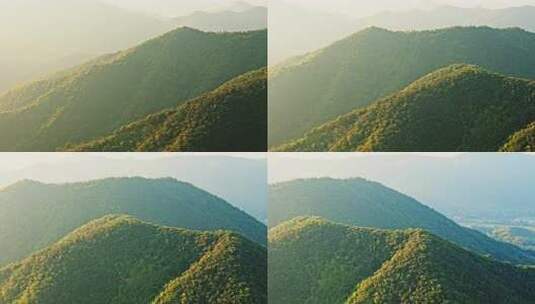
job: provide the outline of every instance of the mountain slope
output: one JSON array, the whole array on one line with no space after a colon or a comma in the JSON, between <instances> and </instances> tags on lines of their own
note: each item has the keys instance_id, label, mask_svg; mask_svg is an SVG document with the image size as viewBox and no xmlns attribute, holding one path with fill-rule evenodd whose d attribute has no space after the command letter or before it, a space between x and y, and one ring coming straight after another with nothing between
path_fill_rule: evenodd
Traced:
<instances>
[{"instance_id":1,"label":"mountain slope","mask_svg":"<svg viewBox=\"0 0 535 304\"><path fill-rule=\"evenodd\" d=\"M336 222L364 227L369 227L385 229L397 229L418 228L426 230L467 249L483 255L488 255L499 260L520 264L535 264L535 256L531 253L509 244L502 243L492 239L479 232L460 226L441 214L411 198L377 183L371 182L361 179L336 180L327 178L320 179L300 180L272 185L269 190L270 206L268 213L270 227L274 227L284 221L300 216L320 216Z\"/></svg>"},{"instance_id":2,"label":"mountain slope","mask_svg":"<svg viewBox=\"0 0 535 304\"><path fill-rule=\"evenodd\" d=\"M118 130L111 135L95 141L75 147L75 151L192 151L196 152L207 151L266 152L267 146L267 73L265 68L235 78L212 92L205 94L174 109L151 115Z\"/></svg>"},{"instance_id":3,"label":"mountain slope","mask_svg":"<svg viewBox=\"0 0 535 304\"><path fill-rule=\"evenodd\" d=\"M494 29L486 27L458 27L441 30L416 32L393 32L377 28L370 28L357 33L326 48L293 60L274 69L270 77L269 95L270 99L269 117L270 135L270 146L275 146L302 136L309 130L357 108L365 107L374 101L397 91L429 73L446 66L459 63L474 64L490 70L510 76L535 78L535 59L532 55L535 50L535 34L519 29Z\"/></svg>"},{"instance_id":4,"label":"mountain slope","mask_svg":"<svg viewBox=\"0 0 535 304\"><path fill-rule=\"evenodd\" d=\"M476 66L464 65L453 65L434 72L416 81L406 88L363 109L358 109L318 128L310 132L303 138L282 147L281 150L302 151L449 151L486 151L495 152L501 149L511 135L535 120L535 81L511 78L489 72ZM528 130L515 135L505 149L529 149L524 136Z\"/></svg>"},{"instance_id":5,"label":"mountain slope","mask_svg":"<svg viewBox=\"0 0 535 304\"><path fill-rule=\"evenodd\" d=\"M237 232L250 239L262 244L266 243L266 227L252 217L214 196L189 184L179 182L173 179L113 178L82 183L68 184L43 184L29 181L19 182L0 191L0 249L3 253L0 258L0 265L15 261L51 244L83 224L111 213L127 214L152 223L168 226L200 230L216 230L223 229Z\"/></svg>"},{"instance_id":6,"label":"mountain slope","mask_svg":"<svg viewBox=\"0 0 535 304\"><path fill-rule=\"evenodd\" d=\"M178 26L185 26L205 31L226 32L248 31L266 29L267 27L267 8L251 6L243 10L237 11L226 10L226 11L209 12L199 11L187 16L175 18L174 21Z\"/></svg>"},{"instance_id":7,"label":"mountain slope","mask_svg":"<svg viewBox=\"0 0 535 304\"><path fill-rule=\"evenodd\" d=\"M503 152L531 152L535 151L535 123L530 123L526 128L522 129L511 135L508 140L500 150Z\"/></svg>"},{"instance_id":8,"label":"mountain slope","mask_svg":"<svg viewBox=\"0 0 535 304\"><path fill-rule=\"evenodd\" d=\"M131 47L144 41L173 29L173 23L166 20L105 4L100 1L89 0L50 0L45 2L38 0L20 0L18 1L2 1L0 12L0 67L0 93L16 85L45 75L51 72L77 65L93 57Z\"/></svg>"},{"instance_id":9,"label":"mountain slope","mask_svg":"<svg viewBox=\"0 0 535 304\"><path fill-rule=\"evenodd\" d=\"M456 303L529 303L534 295L535 271L496 262L473 254L421 230L379 230L353 227L332 223L320 218L298 218L271 229L269 235L269 249L268 278L271 283L267 294L274 303Z\"/></svg>"},{"instance_id":10,"label":"mountain slope","mask_svg":"<svg viewBox=\"0 0 535 304\"><path fill-rule=\"evenodd\" d=\"M393 8L394 3L382 4L384 11L385 4L390 10L372 15L364 13L367 17L360 18L342 14L330 13L323 9L313 11L310 5L290 5L282 1L271 0L270 5L270 63L279 63L294 56L317 50L360 30L373 26L393 30L427 30L438 29L456 26L490 26L496 28L508 28L515 27L522 28L531 32L535 31L535 6L509 7L498 9L488 9L480 7L473 7L433 6L426 9L411 9L410 5L405 7L400 11ZM345 9L349 14L358 11Z\"/></svg>"},{"instance_id":11,"label":"mountain slope","mask_svg":"<svg viewBox=\"0 0 535 304\"><path fill-rule=\"evenodd\" d=\"M246 72L259 69L267 65L267 31L236 33L207 33L187 28L180 28L134 48L115 54L107 55L77 68L62 72L51 77L10 91L0 97L0 135L3 139L0 145L0 150L32 150L47 151L59 149L69 143L77 144L103 136L124 125L150 114L172 107L216 88L231 79Z\"/></svg>"},{"instance_id":12,"label":"mountain slope","mask_svg":"<svg viewBox=\"0 0 535 304\"><path fill-rule=\"evenodd\" d=\"M189 281L181 282L180 286L187 286L192 294L202 292L206 299L217 299L222 303L266 303L265 298L266 254L265 249L235 234L224 232L202 232L160 227L142 222L127 216L107 216L83 226L53 245L18 263L13 264L0 270L0 303L150 303L169 282L186 275L194 275L205 281L223 276L227 278L211 286L193 284ZM183 303L208 303L185 294ZM206 259L211 259L211 268L198 269L197 265Z\"/></svg>"}]
</instances>

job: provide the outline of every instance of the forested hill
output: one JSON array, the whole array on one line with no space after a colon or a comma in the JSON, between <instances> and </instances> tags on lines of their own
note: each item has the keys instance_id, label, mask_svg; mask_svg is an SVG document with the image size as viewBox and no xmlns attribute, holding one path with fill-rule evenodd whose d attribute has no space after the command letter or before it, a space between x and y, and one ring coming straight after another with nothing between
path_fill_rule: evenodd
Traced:
<instances>
[{"instance_id":1,"label":"forested hill","mask_svg":"<svg viewBox=\"0 0 535 304\"><path fill-rule=\"evenodd\" d=\"M8 151L23 150L53 151L62 148L67 144L78 144L106 135L118 128L153 113L175 106L215 89L227 81L244 73L267 66L267 30L238 33L208 33L188 28L180 28L133 48L114 54L105 56L84 65L9 91L0 97L0 150Z\"/></svg>"},{"instance_id":2,"label":"forested hill","mask_svg":"<svg viewBox=\"0 0 535 304\"><path fill-rule=\"evenodd\" d=\"M222 229L236 232L262 245L266 245L267 231L266 226L244 212L232 206L223 200L189 184L170 179L118 178L70 184L46 184L30 181L19 182L0 191L0 265L19 260L57 241L68 233L92 220L111 214L126 214L134 216L142 220L161 225L199 230L217 230Z\"/></svg>"},{"instance_id":3,"label":"forested hill","mask_svg":"<svg viewBox=\"0 0 535 304\"><path fill-rule=\"evenodd\" d=\"M461 226L439 213L412 198L377 183L358 178L343 180L322 178L320 179L297 180L273 185L269 188L270 206L268 211L269 219L269 226L273 227L283 222L299 216L319 216L335 222L363 227L368 227L384 229L402 229L413 228L424 229L440 237L479 254L490 256L498 260L519 264L535 264L535 255L531 252L523 250L515 246L497 241L479 232Z\"/></svg>"},{"instance_id":4,"label":"forested hill","mask_svg":"<svg viewBox=\"0 0 535 304\"><path fill-rule=\"evenodd\" d=\"M298 151L431 151L435 152L480 151L496 152L501 149L511 151L529 151L534 148L530 142L531 128L527 126L535 122L535 81L507 77L472 65L452 65L427 75L400 91L374 103L363 109L357 109L307 133L304 137L289 144L282 146L279 150Z\"/></svg>"},{"instance_id":5,"label":"forested hill","mask_svg":"<svg viewBox=\"0 0 535 304\"><path fill-rule=\"evenodd\" d=\"M148 117L123 127L103 138L70 149L80 151L186 151L266 152L267 148L267 70L264 68L259 70L242 75L226 83L214 91L207 93L176 108L149 115Z\"/></svg>"},{"instance_id":6,"label":"forested hill","mask_svg":"<svg viewBox=\"0 0 535 304\"><path fill-rule=\"evenodd\" d=\"M328 47L285 63L273 69L270 76L269 94L270 98L269 110L270 146L278 146L293 139L301 137L308 131L355 109L364 107L375 101L398 91L420 78L436 70L449 65L462 63L478 65L483 68L509 76L535 78L535 34L519 29L495 29L487 27L458 27L429 31L395 32L373 27L359 32Z\"/></svg>"},{"instance_id":7,"label":"forested hill","mask_svg":"<svg viewBox=\"0 0 535 304\"><path fill-rule=\"evenodd\" d=\"M150 303L248 303L267 303L266 293L267 285L267 257L265 248L231 232L204 232L162 227L142 222L129 216L111 215L91 222L68 235L56 243L21 261L0 269L0 303ZM168 292L172 286L176 293Z\"/></svg>"},{"instance_id":8,"label":"forested hill","mask_svg":"<svg viewBox=\"0 0 535 304\"><path fill-rule=\"evenodd\" d=\"M305 303L309 304L338 303L468 303L529 304L535 296L535 270L499 263L472 253L422 230L381 230L348 226L337 224L315 217L309 218L297 218L271 229L269 233L268 296L273 303Z\"/></svg>"}]
</instances>

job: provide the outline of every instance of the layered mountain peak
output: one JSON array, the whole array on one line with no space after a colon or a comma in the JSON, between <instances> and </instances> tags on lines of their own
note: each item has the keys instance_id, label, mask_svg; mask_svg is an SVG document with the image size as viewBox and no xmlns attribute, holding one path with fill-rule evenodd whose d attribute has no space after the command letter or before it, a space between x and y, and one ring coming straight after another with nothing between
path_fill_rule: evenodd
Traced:
<instances>
[{"instance_id":1,"label":"layered mountain peak","mask_svg":"<svg viewBox=\"0 0 535 304\"><path fill-rule=\"evenodd\" d=\"M43 303L78 303L82 302L101 303L115 300L132 303L168 303L156 301L171 284L188 293L178 293L178 300L187 300L191 303L209 303L218 300L230 303L264 303L266 292L266 249L231 232L204 232L162 227L142 222L130 216L118 215L109 215L88 223L54 244L19 262L0 269L0 302L5 303L28 301Z\"/></svg>"},{"instance_id":2,"label":"layered mountain peak","mask_svg":"<svg viewBox=\"0 0 535 304\"><path fill-rule=\"evenodd\" d=\"M531 287L535 282L535 272L531 269L522 268L500 263L472 253L421 229L385 230L348 226L326 221L320 218L308 217L294 219L270 230L269 261L269 280L274 283L269 287L269 297L277 302L306 303L407 303L449 302L460 303L528 303L533 295Z\"/></svg>"},{"instance_id":3,"label":"layered mountain peak","mask_svg":"<svg viewBox=\"0 0 535 304\"><path fill-rule=\"evenodd\" d=\"M158 225L210 231L223 230L234 231L260 244L265 245L267 227L251 216L219 198L190 184L177 181L173 179L110 178L94 181L65 184L49 184L25 185L0 191L0 248L3 253L0 259L0 265L18 260L57 241L66 234L95 219L111 214L127 214Z\"/></svg>"},{"instance_id":4,"label":"layered mountain peak","mask_svg":"<svg viewBox=\"0 0 535 304\"><path fill-rule=\"evenodd\" d=\"M237 76L265 67L267 63L267 30L235 33L208 33L186 27L177 29L132 48L115 54L103 56L83 65L14 89L0 96L0 135L3 139L0 149L5 151L20 150L29 151L33 150L46 151L64 149L67 144L78 144L104 136L121 127L154 113L181 105L189 100L211 91Z\"/></svg>"},{"instance_id":5,"label":"layered mountain peak","mask_svg":"<svg viewBox=\"0 0 535 304\"><path fill-rule=\"evenodd\" d=\"M481 255L488 255L498 260L510 262L517 264L535 264L535 256L530 252L521 249L515 246L497 241L473 230L461 226L441 214L410 197L380 184L362 179L312 179L292 181L274 185L269 188L270 206L269 210L270 228L296 217L305 216L319 216L334 222L361 227L367 227L383 229L423 229L440 237ZM309 220L295 222L309 223Z\"/></svg>"}]
</instances>

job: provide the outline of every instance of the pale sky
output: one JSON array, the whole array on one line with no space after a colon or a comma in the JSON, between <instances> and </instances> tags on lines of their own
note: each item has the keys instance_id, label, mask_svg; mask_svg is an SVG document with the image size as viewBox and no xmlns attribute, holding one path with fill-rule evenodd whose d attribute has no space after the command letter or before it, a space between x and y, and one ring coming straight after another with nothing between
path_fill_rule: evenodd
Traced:
<instances>
[{"instance_id":1,"label":"pale sky","mask_svg":"<svg viewBox=\"0 0 535 304\"><path fill-rule=\"evenodd\" d=\"M310 9L319 10L327 12L349 15L356 17L363 17L372 15L384 11L393 10L391 11L417 9L428 9L434 6L441 6L446 5L462 7L474 7L499 8L529 5L535 5L535 0L402 0L404 1L396 0L327 0L271 0L273 3L278 1L301 6L305 6Z\"/></svg>"},{"instance_id":2,"label":"pale sky","mask_svg":"<svg viewBox=\"0 0 535 304\"><path fill-rule=\"evenodd\" d=\"M63 163L67 161L82 161L90 159L94 159L95 156L110 159L137 159L141 160L148 159L161 159L185 156L227 156L240 158L257 159L261 159L265 158L265 153L82 153L0 153L0 172L18 170L44 164L50 164Z\"/></svg>"}]
</instances>

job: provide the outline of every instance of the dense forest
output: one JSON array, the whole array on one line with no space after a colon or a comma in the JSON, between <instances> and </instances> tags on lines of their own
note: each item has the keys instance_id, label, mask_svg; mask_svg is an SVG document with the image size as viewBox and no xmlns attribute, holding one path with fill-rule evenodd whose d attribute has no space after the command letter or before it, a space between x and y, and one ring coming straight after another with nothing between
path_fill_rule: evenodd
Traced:
<instances>
[{"instance_id":1,"label":"dense forest","mask_svg":"<svg viewBox=\"0 0 535 304\"><path fill-rule=\"evenodd\" d=\"M163 227L142 222L129 216L110 215L91 222L71 233L59 241L23 260L0 269L0 303L95 303L192 303L202 304L207 303L267 303L266 293L267 285L267 254L265 248L230 232L205 232Z\"/></svg>"},{"instance_id":2,"label":"dense forest","mask_svg":"<svg viewBox=\"0 0 535 304\"><path fill-rule=\"evenodd\" d=\"M306 132L351 111L365 107L377 100L397 92L420 78L441 68L454 64L472 64L507 76L535 78L535 34L517 28L511 29L495 29L487 27L458 27L427 31L395 32L373 27L361 31L328 47L281 64L270 71L269 110L270 146L278 146L294 139L302 137ZM515 86L514 80L491 89L499 93L505 94L509 84ZM324 140L318 140L316 150L327 150L322 144ZM434 139L449 140L444 135L432 134ZM501 115L500 119L515 120L506 113ZM509 92L510 96L517 96L518 92ZM459 110L456 116L462 116L464 112ZM483 91L479 84L476 93ZM440 91L431 93L447 95ZM501 147L493 147L496 152ZM430 139L428 135L421 140ZM476 104L477 99L469 104ZM498 133L503 131L495 128Z\"/></svg>"},{"instance_id":3,"label":"dense forest","mask_svg":"<svg viewBox=\"0 0 535 304\"><path fill-rule=\"evenodd\" d=\"M467 65L452 65L427 75L400 91L374 103L367 107L353 111L315 129L300 139L281 147L280 150L302 151L411 151L454 152L458 151L495 152L499 150L512 151L529 151L532 146L532 126L525 128L535 120L535 81L513 78L490 72L477 66Z\"/></svg>"},{"instance_id":4,"label":"dense forest","mask_svg":"<svg viewBox=\"0 0 535 304\"><path fill-rule=\"evenodd\" d=\"M184 103L191 99L213 90L235 77L250 71L261 69L267 65L267 30L233 33L209 33L189 28L179 28L175 30L130 49L98 58L81 66L64 71L44 79L11 90L0 96L0 151L53 151L64 148L68 144L78 144L108 135L116 129L149 115Z\"/></svg>"},{"instance_id":5,"label":"dense forest","mask_svg":"<svg viewBox=\"0 0 535 304\"><path fill-rule=\"evenodd\" d=\"M425 303L464 303L529 304L535 296L535 270L501 263L472 253L425 231L416 229L400 230L382 230L347 226L333 223L317 217L303 217L280 224L269 231L268 294L271 303L315 304L332 303L400 303L404 304Z\"/></svg>"},{"instance_id":6,"label":"dense forest","mask_svg":"<svg viewBox=\"0 0 535 304\"><path fill-rule=\"evenodd\" d=\"M267 229L265 225L221 199L189 184L172 179L111 178L87 182L68 184L46 184L30 181L23 181L4 188L0 193L0 266L19 260L58 241L62 237L92 220L111 214L127 214L148 222L160 225L199 230L227 230L239 233L245 237L265 246L267 239Z\"/></svg>"},{"instance_id":7,"label":"dense forest","mask_svg":"<svg viewBox=\"0 0 535 304\"><path fill-rule=\"evenodd\" d=\"M199 152L203 151L250 152L263 152L267 150L267 69L265 68L238 77L226 83L212 92L207 93L176 108L155 114L121 128L111 135L70 149L77 151L187 151Z\"/></svg>"},{"instance_id":8,"label":"dense forest","mask_svg":"<svg viewBox=\"0 0 535 304\"><path fill-rule=\"evenodd\" d=\"M319 216L335 222L363 227L370 227L384 229L401 229L416 228L425 230L471 251L503 261L518 264L535 264L535 254L512 245L497 241L477 231L463 227L439 213L412 198L377 183L358 178L356 179L339 180L327 178L298 180L272 185L269 190L270 206L268 212L269 226L273 227L283 222L299 216Z\"/></svg>"}]
</instances>

